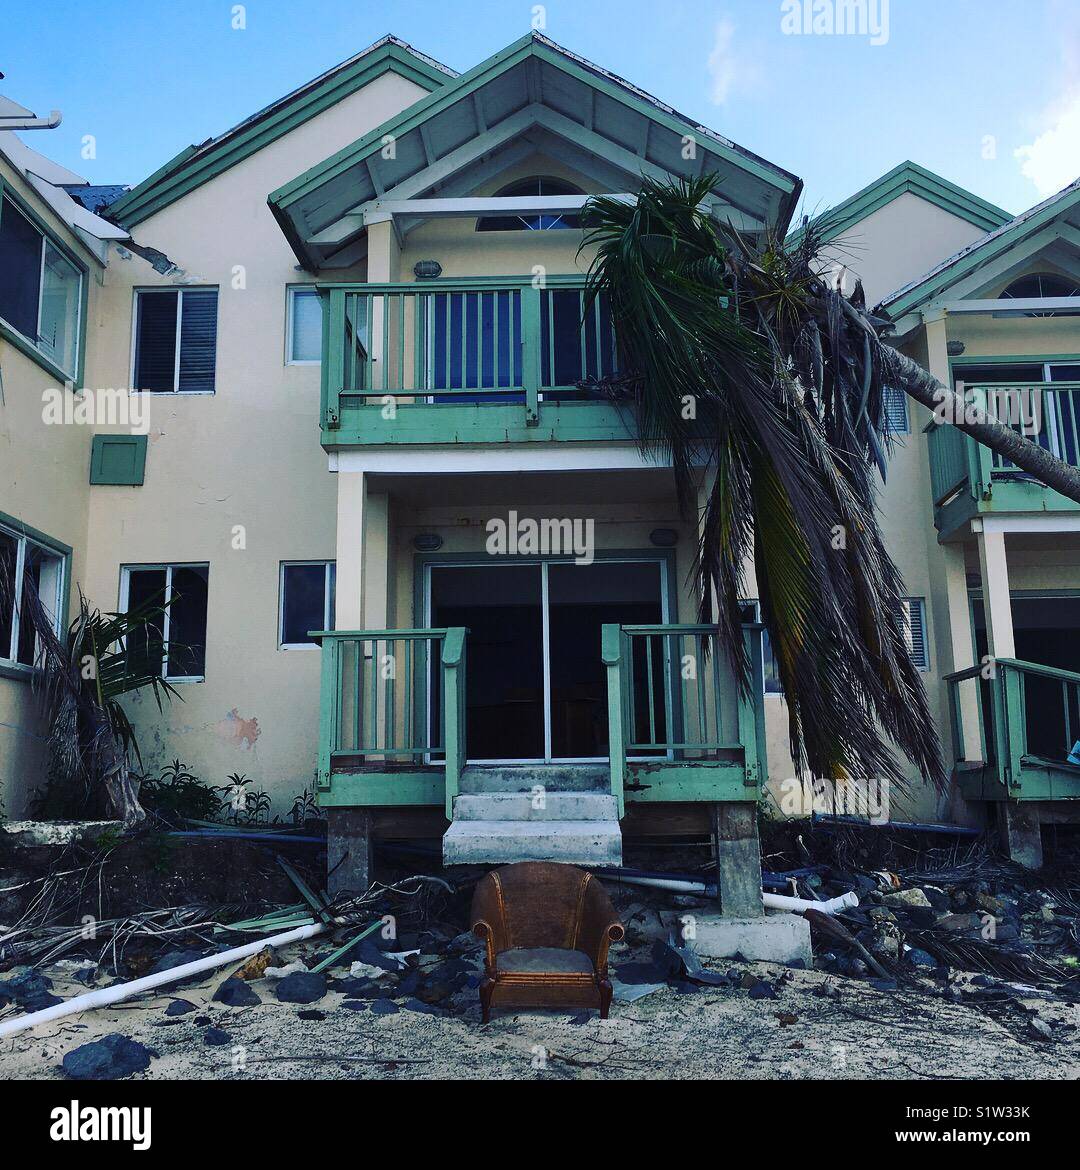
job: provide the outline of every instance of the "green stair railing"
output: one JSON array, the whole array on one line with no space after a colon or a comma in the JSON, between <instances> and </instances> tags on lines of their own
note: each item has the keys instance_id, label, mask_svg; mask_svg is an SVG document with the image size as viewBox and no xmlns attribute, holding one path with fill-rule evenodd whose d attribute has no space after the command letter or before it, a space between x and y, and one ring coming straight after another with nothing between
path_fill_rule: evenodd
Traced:
<instances>
[{"instance_id":1,"label":"green stair railing","mask_svg":"<svg viewBox=\"0 0 1080 1170\"><path fill-rule=\"evenodd\" d=\"M328 790L335 767L347 760L350 767L389 772L403 765L445 764L448 810L457 791L465 756L465 628L447 628L311 632L321 644L322 661L318 779L319 789Z\"/></svg>"}]
</instances>

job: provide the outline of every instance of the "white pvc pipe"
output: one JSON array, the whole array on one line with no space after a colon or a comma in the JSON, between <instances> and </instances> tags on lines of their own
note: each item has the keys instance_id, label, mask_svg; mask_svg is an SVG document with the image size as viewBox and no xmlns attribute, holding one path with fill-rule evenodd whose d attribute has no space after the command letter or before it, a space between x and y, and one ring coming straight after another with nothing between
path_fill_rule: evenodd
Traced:
<instances>
[{"instance_id":1,"label":"white pvc pipe","mask_svg":"<svg viewBox=\"0 0 1080 1170\"><path fill-rule=\"evenodd\" d=\"M847 909L853 909L859 905L858 895L853 891L849 891L839 896L825 901L806 900L767 892L763 893L763 903L768 908L800 912L810 909L829 915L835 914Z\"/></svg>"},{"instance_id":2,"label":"white pvc pipe","mask_svg":"<svg viewBox=\"0 0 1080 1170\"><path fill-rule=\"evenodd\" d=\"M840 896L826 901L812 901L763 891L763 904L766 908L800 912L811 908L829 916L859 905L859 898L853 890ZM613 875L609 880L630 884L701 896L716 897L716 887L705 883L676 879Z\"/></svg>"},{"instance_id":3,"label":"white pvc pipe","mask_svg":"<svg viewBox=\"0 0 1080 1170\"><path fill-rule=\"evenodd\" d=\"M0 1023L0 1038L10 1036L36 1025L86 1010L124 1001L143 992L250 957L267 947L280 947L316 936L328 929L325 923L319 922L293 929L269 938L261 938L250 943L125 983L120 983L92 991L38 1011Z\"/></svg>"}]
</instances>

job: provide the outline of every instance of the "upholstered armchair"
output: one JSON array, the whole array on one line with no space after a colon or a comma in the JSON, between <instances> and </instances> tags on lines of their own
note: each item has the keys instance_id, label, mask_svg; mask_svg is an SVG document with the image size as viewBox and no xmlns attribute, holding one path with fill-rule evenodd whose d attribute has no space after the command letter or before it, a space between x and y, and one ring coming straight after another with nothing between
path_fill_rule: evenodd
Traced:
<instances>
[{"instance_id":1,"label":"upholstered armchair","mask_svg":"<svg viewBox=\"0 0 1080 1170\"><path fill-rule=\"evenodd\" d=\"M483 1023L489 1022L492 1006L576 1007L599 1008L601 1018L607 1018L612 994L607 967L609 944L622 938L625 932L603 887L592 875L572 866L548 862L523 862L492 871L477 885L472 905L472 931L486 943L485 973L480 990Z\"/></svg>"}]
</instances>

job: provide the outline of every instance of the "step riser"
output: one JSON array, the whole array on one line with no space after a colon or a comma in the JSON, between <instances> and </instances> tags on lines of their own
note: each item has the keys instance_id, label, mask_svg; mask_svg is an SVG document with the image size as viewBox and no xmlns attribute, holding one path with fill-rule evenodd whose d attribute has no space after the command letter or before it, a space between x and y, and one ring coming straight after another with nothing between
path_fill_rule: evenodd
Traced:
<instances>
[{"instance_id":1,"label":"step riser","mask_svg":"<svg viewBox=\"0 0 1080 1170\"><path fill-rule=\"evenodd\" d=\"M443 838L443 865L492 864L507 864L524 861L554 861L568 864L618 866L622 865L622 839L617 822L547 822L543 823L455 821Z\"/></svg>"},{"instance_id":2,"label":"step riser","mask_svg":"<svg viewBox=\"0 0 1080 1170\"><path fill-rule=\"evenodd\" d=\"M461 776L459 790L464 794L509 793L531 793L537 786L548 792L568 792L603 793L609 790L610 776L609 769L604 765L567 765L477 766L466 767Z\"/></svg>"},{"instance_id":3,"label":"step riser","mask_svg":"<svg viewBox=\"0 0 1080 1170\"><path fill-rule=\"evenodd\" d=\"M541 808L536 806L541 802L529 794L505 793L492 793L457 796L454 807L454 821L612 821L618 818L617 803L614 797L606 794L553 792L544 792Z\"/></svg>"}]
</instances>

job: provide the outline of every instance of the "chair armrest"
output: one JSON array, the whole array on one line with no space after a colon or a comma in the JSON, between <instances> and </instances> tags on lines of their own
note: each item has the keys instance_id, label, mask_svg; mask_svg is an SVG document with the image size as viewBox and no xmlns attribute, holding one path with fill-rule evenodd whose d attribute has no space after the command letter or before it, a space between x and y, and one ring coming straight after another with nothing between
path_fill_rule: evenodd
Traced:
<instances>
[{"instance_id":1,"label":"chair armrest","mask_svg":"<svg viewBox=\"0 0 1080 1170\"><path fill-rule=\"evenodd\" d=\"M625 928L618 918L606 892L594 877L586 888L577 946L592 958L598 977L606 978L609 944L620 940L625 936Z\"/></svg>"},{"instance_id":2,"label":"chair armrest","mask_svg":"<svg viewBox=\"0 0 1080 1170\"><path fill-rule=\"evenodd\" d=\"M478 883L474 895L471 910L471 929L474 934L486 943L486 966L489 973L493 974L495 970L495 958L498 952L508 949L502 903L496 880L492 874L489 874Z\"/></svg>"}]
</instances>

